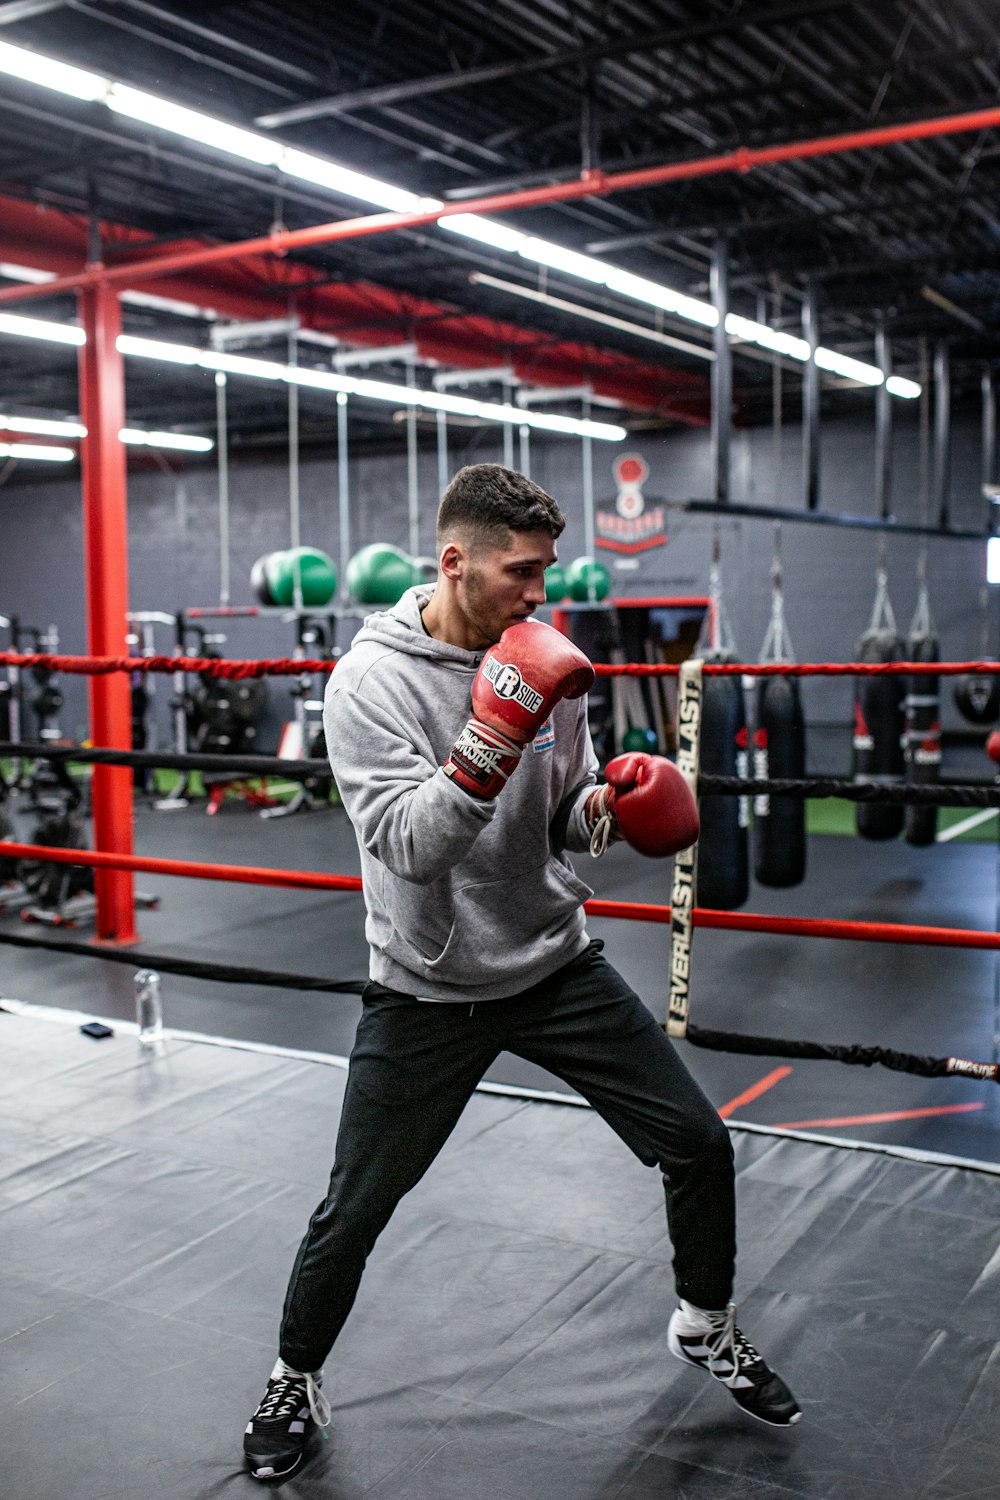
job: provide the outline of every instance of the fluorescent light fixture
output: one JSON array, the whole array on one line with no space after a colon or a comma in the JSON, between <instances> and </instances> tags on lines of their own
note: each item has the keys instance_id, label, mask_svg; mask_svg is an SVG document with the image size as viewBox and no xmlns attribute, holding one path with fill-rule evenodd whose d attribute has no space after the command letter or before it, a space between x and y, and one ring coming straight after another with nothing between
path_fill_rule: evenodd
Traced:
<instances>
[{"instance_id":1,"label":"fluorescent light fixture","mask_svg":"<svg viewBox=\"0 0 1000 1500\"><path fill-rule=\"evenodd\" d=\"M200 356L204 352L197 349L164 341L149 339L124 334L117 337L117 350L124 355L129 355L194 367L200 363Z\"/></svg>"},{"instance_id":2,"label":"fluorescent light fixture","mask_svg":"<svg viewBox=\"0 0 1000 1500\"><path fill-rule=\"evenodd\" d=\"M275 157L276 163L286 175L326 187L335 192L394 211L410 211L425 207L429 210L442 206L438 200L424 200L414 193L344 167L333 161L290 147L280 147Z\"/></svg>"},{"instance_id":3,"label":"fluorescent light fixture","mask_svg":"<svg viewBox=\"0 0 1000 1500\"><path fill-rule=\"evenodd\" d=\"M809 344L805 340L731 313L726 316L726 331L728 335L741 340L804 362L809 359Z\"/></svg>"},{"instance_id":4,"label":"fluorescent light fixture","mask_svg":"<svg viewBox=\"0 0 1000 1500\"><path fill-rule=\"evenodd\" d=\"M1000 584L1000 536L988 538L987 547L987 584Z\"/></svg>"},{"instance_id":5,"label":"fluorescent light fixture","mask_svg":"<svg viewBox=\"0 0 1000 1500\"><path fill-rule=\"evenodd\" d=\"M29 50L0 42L0 71L84 100L103 101L115 112L264 167L277 167L281 172L390 211L432 211L443 206L437 199L426 198L264 135ZM712 305L579 252L521 232L475 214L456 214L437 220L437 227L594 283L625 296L709 328L717 326L719 316ZM803 361L810 357L805 342L731 314L727 318L727 329L733 336ZM882 384L882 372L876 367L826 349L817 349L815 358L819 368L871 385ZM890 393L910 400L921 394L918 384L893 375L885 384ZM175 354L174 363L201 363ZM82 342L82 338L64 337L62 342ZM0 331L14 332L7 322Z\"/></svg>"},{"instance_id":6,"label":"fluorescent light fixture","mask_svg":"<svg viewBox=\"0 0 1000 1500\"><path fill-rule=\"evenodd\" d=\"M7 279L34 284L43 284L48 281L55 279L56 273L8 262L0 262L0 275Z\"/></svg>"},{"instance_id":7,"label":"fluorescent light fixture","mask_svg":"<svg viewBox=\"0 0 1000 1500\"><path fill-rule=\"evenodd\" d=\"M463 236L500 250L513 253L519 251L527 237L524 233L476 214L457 214L437 220L437 228Z\"/></svg>"},{"instance_id":8,"label":"fluorescent light fixture","mask_svg":"<svg viewBox=\"0 0 1000 1500\"><path fill-rule=\"evenodd\" d=\"M212 439L200 436L157 431L150 431L124 428L119 431L120 441L131 446L145 446L160 449L204 453L212 451L215 445Z\"/></svg>"},{"instance_id":9,"label":"fluorescent light fixture","mask_svg":"<svg viewBox=\"0 0 1000 1500\"><path fill-rule=\"evenodd\" d=\"M215 445L213 439L195 435L124 428L119 433L120 440L126 444L195 452L211 452ZM86 427L78 421L67 419L47 419L19 417L0 414L0 430L42 436L59 436L69 438L84 438L87 433Z\"/></svg>"},{"instance_id":10,"label":"fluorescent light fixture","mask_svg":"<svg viewBox=\"0 0 1000 1500\"><path fill-rule=\"evenodd\" d=\"M221 372L228 375L239 375L268 380L283 380L288 366L279 362L216 351L199 351L196 363L206 369Z\"/></svg>"},{"instance_id":11,"label":"fluorescent light fixture","mask_svg":"<svg viewBox=\"0 0 1000 1500\"><path fill-rule=\"evenodd\" d=\"M0 442L0 458L8 458L56 462L66 462L77 458L73 449L63 447L25 443L6 444Z\"/></svg>"},{"instance_id":12,"label":"fluorescent light fixture","mask_svg":"<svg viewBox=\"0 0 1000 1500\"><path fill-rule=\"evenodd\" d=\"M884 379L883 372L876 367L829 349L818 347L815 353L815 363L820 368L849 379L871 386L881 385Z\"/></svg>"},{"instance_id":13,"label":"fluorescent light fixture","mask_svg":"<svg viewBox=\"0 0 1000 1500\"><path fill-rule=\"evenodd\" d=\"M136 120L263 166L275 166L283 148L277 141L134 88L115 82L107 91L105 101L112 110Z\"/></svg>"},{"instance_id":14,"label":"fluorescent light fixture","mask_svg":"<svg viewBox=\"0 0 1000 1500\"><path fill-rule=\"evenodd\" d=\"M0 333L69 345L82 346L86 340L84 329L77 326L57 323L47 320L31 318L13 314L0 313Z\"/></svg>"},{"instance_id":15,"label":"fluorescent light fixture","mask_svg":"<svg viewBox=\"0 0 1000 1500\"><path fill-rule=\"evenodd\" d=\"M675 313L680 316L712 328L718 324L718 314L711 304L687 296L670 288L618 268L609 267L605 282L609 289L632 299Z\"/></svg>"},{"instance_id":16,"label":"fluorescent light fixture","mask_svg":"<svg viewBox=\"0 0 1000 1500\"><path fill-rule=\"evenodd\" d=\"M78 422L67 420L27 418L0 415L0 430L43 436L80 437L85 436L86 428Z\"/></svg>"},{"instance_id":17,"label":"fluorescent light fixture","mask_svg":"<svg viewBox=\"0 0 1000 1500\"><path fill-rule=\"evenodd\" d=\"M100 100L108 91L110 79L24 48L0 41L0 72L85 101Z\"/></svg>"},{"instance_id":18,"label":"fluorescent light fixture","mask_svg":"<svg viewBox=\"0 0 1000 1500\"><path fill-rule=\"evenodd\" d=\"M628 435L620 425L522 410L508 405L482 402L450 394L341 374L241 356L225 355L209 350L122 335L116 343L123 354L257 378L284 382L372 400L475 417L481 420L560 432L610 441L621 441Z\"/></svg>"},{"instance_id":19,"label":"fluorescent light fixture","mask_svg":"<svg viewBox=\"0 0 1000 1500\"><path fill-rule=\"evenodd\" d=\"M582 254L537 237L528 236L518 248L518 253L526 259L603 285L607 284L609 267L589 255Z\"/></svg>"},{"instance_id":20,"label":"fluorescent light fixture","mask_svg":"<svg viewBox=\"0 0 1000 1500\"><path fill-rule=\"evenodd\" d=\"M217 316L215 310L192 303L145 292L128 290L121 293L122 302L128 304L187 318L195 318L205 320L214 320Z\"/></svg>"}]
</instances>

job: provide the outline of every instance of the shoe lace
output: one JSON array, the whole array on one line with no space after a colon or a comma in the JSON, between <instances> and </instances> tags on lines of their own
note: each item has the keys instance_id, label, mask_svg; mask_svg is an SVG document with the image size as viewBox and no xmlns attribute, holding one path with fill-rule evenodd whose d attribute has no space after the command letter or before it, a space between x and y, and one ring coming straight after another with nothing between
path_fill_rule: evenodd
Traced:
<instances>
[{"instance_id":1,"label":"shoe lace","mask_svg":"<svg viewBox=\"0 0 1000 1500\"><path fill-rule=\"evenodd\" d=\"M311 1416L324 1439L328 1436L326 1430L332 1422L332 1409L320 1386L311 1374L307 1374L305 1378Z\"/></svg>"},{"instance_id":2,"label":"shoe lace","mask_svg":"<svg viewBox=\"0 0 1000 1500\"><path fill-rule=\"evenodd\" d=\"M286 1417L293 1415L301 1400L304 1381L299 1378L281 1378L270 1382L266 1393L260 1404L257 1414L259 1418L269 1420Z\"/></svg>"},{"instance_id":3,"label":"shoe lace","mask_svg":"<svg viewBox=\"0 0 1000 1500\"><path fill-rule=\"evenodd\" d=\"M295 1414L304 1394L307 1398L311 1416L324 1437L332 1421L332 1410L319 1384L311 1373L280 1376L271 1380L257 1413L258 1418L271 1419L291 1417Z\"/></svg>"},{"instance_id":4,"label":"shoe lace","mask_svg":"<svg viewBox=\"0 0 1000 1500\"><path fill-rule=\"evenodd\" d=\"M735 1303L729 1303L725 1311L713 1316L711 1331L705 1336L704 1341L713 1361L728 1357L732 1364L732 1372L728 1377L720 1378L723 1384L730 1385L735 1383L739 1376L748 1374L753 1367L763 1366L763 1360L759 1353L735 1324Z\"/></svg>"}]
</instances>

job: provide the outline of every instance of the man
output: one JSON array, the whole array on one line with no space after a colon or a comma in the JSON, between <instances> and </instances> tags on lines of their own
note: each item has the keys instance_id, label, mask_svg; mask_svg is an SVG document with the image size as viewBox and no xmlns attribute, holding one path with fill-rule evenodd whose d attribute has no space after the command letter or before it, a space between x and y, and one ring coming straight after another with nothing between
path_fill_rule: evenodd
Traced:
<instances>
[{"instance_id":1,"label":"man","mask_svg":"<svg viewBox=\"0 0 1000 1500\"><path fill-rule=\"evenodd\" d=\"M595 675L586 657L556 630L528 619L544 599L544 575L565 522L554 500L522 474L484 463L461 470L446 490L438 515L439 578L435 586L411 589L393 610L368 618L328 683L324 720L332 767L361 852L372 966L350 1065L329 1192L311 1219L292 1272L284 1309L277 1363L243 1441L253 1476L267 1480L293 1472L313 1425L328 1426L331 1412L321 1392L322 1366L353 1304L367 1256L402 1196L417 1183L440 1150L485 1071L503 1049L548 1068L582 1093L644 1163L662 1169L680 1305L669 1321L670 1351L724 1382L744 1411L782 1427L801 1415L793 1397L735 1326L731 1295L735 1253L733 1158L728 1133L650 1012L588 939L581 905L590 894L563 852L598 851L623 836L647 854L672 854L697 838L697 808L676 768L662 757L632 754L613 760L598 788L584 695Z\"/></svg>"}]
</instances>

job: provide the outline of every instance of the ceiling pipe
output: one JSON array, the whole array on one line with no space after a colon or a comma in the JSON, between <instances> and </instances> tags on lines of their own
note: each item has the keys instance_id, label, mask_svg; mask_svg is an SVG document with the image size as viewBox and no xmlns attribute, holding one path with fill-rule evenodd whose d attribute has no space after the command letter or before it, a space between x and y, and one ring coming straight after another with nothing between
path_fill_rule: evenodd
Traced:
<instances>
[{"instance_id":1,"label":"ceiling pipe","mask_svg":"<svg viewBox=\"0 0 1000 1500\"><path fill-rule=\"evenodd\" d=\"M747 172L757 167L991 128L1000 127L1000 107L758 148L741 147L720 155L612 174L592 170L573 181L398 213L379 213L292 230L275 230L263 236L239 242L199 248L134 263L117 263L112 269L98 264L72 275L60 277L41 286L24 285L0 290L0 305L97 284L128 285L200 266L263 252L282 256L293 250L431 224L455 214L487 214L616 193L731 172Z\"/></svg>"}]
</instances>

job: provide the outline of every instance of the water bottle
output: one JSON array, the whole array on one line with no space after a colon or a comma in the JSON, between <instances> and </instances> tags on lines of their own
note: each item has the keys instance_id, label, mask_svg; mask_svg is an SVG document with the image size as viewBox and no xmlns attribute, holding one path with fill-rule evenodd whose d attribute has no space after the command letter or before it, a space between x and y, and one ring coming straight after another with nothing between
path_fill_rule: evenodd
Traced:
<instances>
[{"instance_id":1,"label":"water bottle","mask_svg":"<svg viewBox=\"0 0 1000 1500\"><path fill-rule=\"evenodd\" d=\"M161 1044L163 1039L163 1026L160 981L160 976L156 971L144 969L136 972L134 982L139 1043L142 1047L151 1048Z\"/></svg>"}]
</instances>

